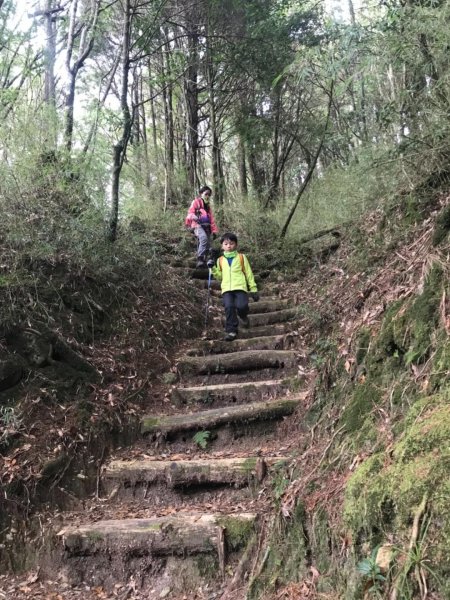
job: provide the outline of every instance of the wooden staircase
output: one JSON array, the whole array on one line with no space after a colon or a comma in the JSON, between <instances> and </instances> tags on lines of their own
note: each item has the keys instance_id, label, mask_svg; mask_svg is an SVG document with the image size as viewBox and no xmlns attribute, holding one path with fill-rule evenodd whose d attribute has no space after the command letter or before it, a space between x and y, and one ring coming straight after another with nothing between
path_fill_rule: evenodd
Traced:
<instances>
[{"instance_id":1,"label":"wooden staircase","mask_svg":"<svg viewBox=\"0 0 450 600\"><path fill-rule=\"evenodd\" d=\"M248 560L260 526L271 512L271 481L287 470L296 450L283 443L279 428L302 402L303 395L295 392L302 380L298 373L299 355L295 349L295 323L299 313L288 301L268 292L259 303L250 303L250 328L241 330L234 342L222 342L223 330L215 331L216 339L199 339L177 360L178 384L169 389L167 395L175 409L165 414L153 414L151 406L140 422L141 439L136 460L115 459L105 466L101 478L102 500L86 504L86 511L69 515L58 535L60 575L73 586L87 585L111 592L118 586L142 591L144 598L228 598L231 589L245 584L245 575L239 563ZM203 284L205 272L194 268L191 275Z\"/></svg>"}]
</instances>

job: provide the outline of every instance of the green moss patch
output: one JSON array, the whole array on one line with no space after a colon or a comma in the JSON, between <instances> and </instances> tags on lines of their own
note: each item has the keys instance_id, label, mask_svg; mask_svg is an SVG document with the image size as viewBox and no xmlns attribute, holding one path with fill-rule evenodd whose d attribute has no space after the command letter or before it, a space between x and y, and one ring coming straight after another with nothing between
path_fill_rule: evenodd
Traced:
<instances>
[{"instance_id":1,"label":"green moss patch","mask_svg":"<svg viewBox=\"0 0 450 600\"><path fill-rule=\"evenodd\" d=\"M354 393L341 418L341 422L348 433L359 431L365 422L370 416L374 407L381 402L382 394L381 390L375 386L372 382L368 381L358 385L355 389Z\"/></svg>"},{"instance_id":2,"label":"green moss patch","mask_svg":"<svg viewBox=\"0 0 450 600\"><path fill-rule=\"evenodd\" d=\"M357 470L347 483L345 493L344 520L347 527L351 530L354 541L366 540L374 546L388 536L390 532L395 534L400 546L407 546L411 533L412 519L423 498L428 497L428 513L430 520L427 535L428 561L437 574L436 580L444 581L450 572L450 556L448 552L450 537L450 402L448 394L420 399L411 409L406 417L404 431L389 454L381 451L367 459Z\"/></svg>"},{"instance_id":3,"label":"green moss patch","mask_svg":"<svg viewBox=\"0 0 450 600\"><path fill-rule=\"evenodd\" d=\"M433 235L432 242L434 246L438 246L442 242L447 239L448 234L450 231L450 205L447 205L441 212L438 217L436 223L435 229Z\"/></svg>"},{"instance_id":4,"label":"green moss patch","mask_svg":"<svg viewBox=\"0 0 450 600\"><path fill-rule=\"evenodd\" d=\"M255 530L255 525L254 521L246 519L240 519L236 517L220 517L217 521L218 525L222 526L225 530L225 536L227 547L229 551L236 551L244 547L245 547Z\"/></svg>"}]
</instances>

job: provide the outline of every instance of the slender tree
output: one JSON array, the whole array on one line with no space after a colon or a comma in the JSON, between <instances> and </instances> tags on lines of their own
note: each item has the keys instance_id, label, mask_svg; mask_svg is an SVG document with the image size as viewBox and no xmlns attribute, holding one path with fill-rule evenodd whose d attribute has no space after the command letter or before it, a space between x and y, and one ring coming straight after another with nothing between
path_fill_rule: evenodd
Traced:
<instances>
[{"instance_id":1,"label":"slender tree","mask_svg":"<svg viewBox=\"0 0 450 600\"><path fill-rule=\"evenodd\" d=\"M122 51L121 52L121 76L120 99L121 115L122 119L121 126L121 136L114 146L113 151L111 194L111 213L109 227L109 237L110 241L115 241L117 237L117 231L119 211L119 194L120 176L130 135L132 128L132 116L128 102L128 91L130 68L130 56L132 15L131 0L124 0L123 5Z\"/></svg>"}]
</instances>

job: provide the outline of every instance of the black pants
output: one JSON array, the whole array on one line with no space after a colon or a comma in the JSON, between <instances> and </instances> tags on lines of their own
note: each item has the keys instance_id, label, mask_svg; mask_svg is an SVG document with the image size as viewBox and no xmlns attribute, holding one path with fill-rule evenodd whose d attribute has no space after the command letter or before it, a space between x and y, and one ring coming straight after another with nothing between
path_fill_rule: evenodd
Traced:
<instances>
[{"instance_id":1,"label":"black pants","mask_svg":"<svg viewBox=\"0 0 450 600\"><path fill-rule=\"evenodd\" d=\"M248 295L247 293L241 290L226 292L222 295L222 300L225 310L226 321L225 328L226 333L234 332L237 333L238 329L238 316L242 318L246 318L249 312Z\"/></svg>"}]
</instances>

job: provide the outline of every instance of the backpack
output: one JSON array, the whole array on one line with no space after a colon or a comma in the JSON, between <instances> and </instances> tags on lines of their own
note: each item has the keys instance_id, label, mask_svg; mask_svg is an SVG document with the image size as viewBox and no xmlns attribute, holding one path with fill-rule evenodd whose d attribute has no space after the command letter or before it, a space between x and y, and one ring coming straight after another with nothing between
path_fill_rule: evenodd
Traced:
<instances>
[{"instance_id":1,"label":"backpack","mask_svg":"<svg viewBox=\"0 0 450 600\"><path fill-rule=\"evenodd\" d=\"M241 269L245 277L246 283L247 281L247 277L245 269L244 256L244 255L238 252L237 255L238 256L240 261ZM220 270L223 271L222 266L222 262L225 256L221 255L218 260Z\"/></svg>"},{"instance_id":2,"label":"backpack","mask_svg":"<svg viewBox=\"0 0 450 600\"><path fill-rule=\"evenodd\" d=\"M211 210L209 204L205 203L202 198L196 198L196 202L197 200L201 201L203 206L197 206L194 212L198 220L197 223L201 226L210 226L211 222L209 215ZM194 227L191 221L191 225L184 225L191 233L194 233ZM201 212L202 208L208 215L202 217Z\"/></svg>"}]
</instances>

